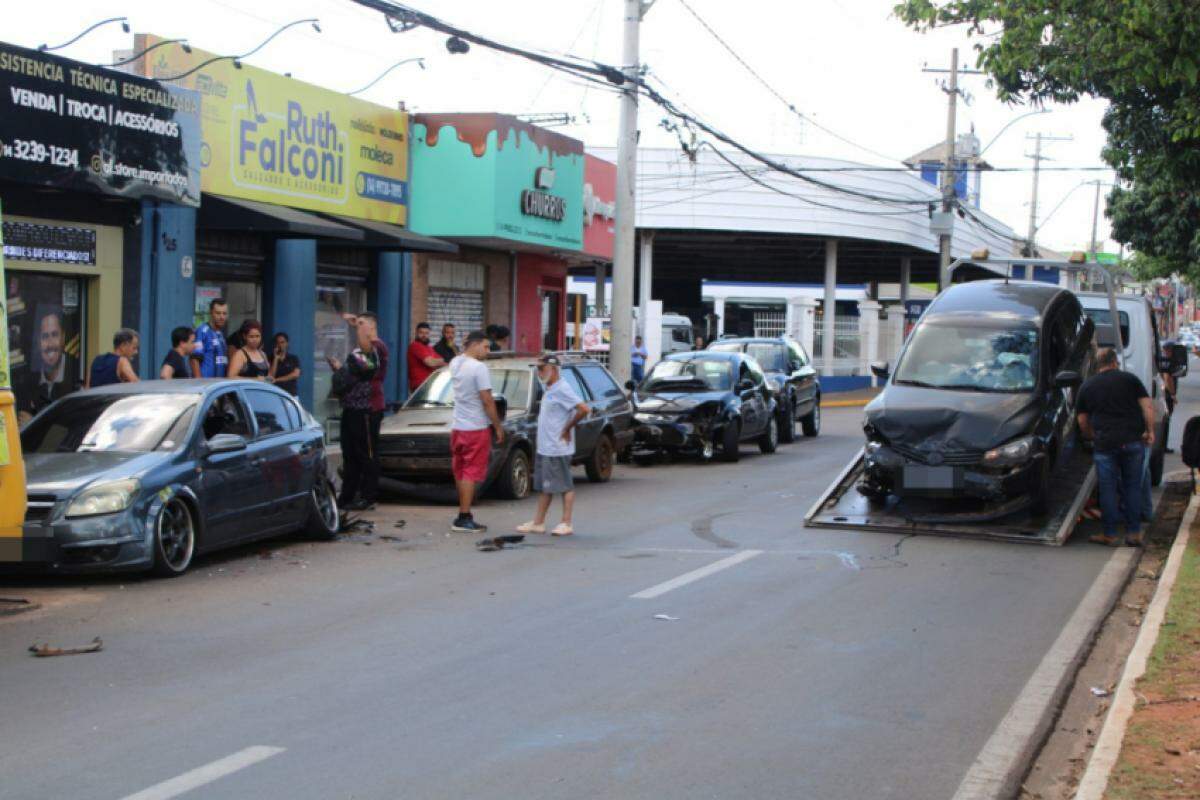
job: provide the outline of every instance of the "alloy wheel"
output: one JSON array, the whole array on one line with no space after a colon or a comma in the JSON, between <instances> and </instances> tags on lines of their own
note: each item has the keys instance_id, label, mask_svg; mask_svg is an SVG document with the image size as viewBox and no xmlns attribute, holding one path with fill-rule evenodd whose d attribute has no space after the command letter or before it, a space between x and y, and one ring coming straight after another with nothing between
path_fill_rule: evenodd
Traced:
<instances>
[{"instance_id":1,"label":"alloy wheel","mask_svg":"<svg viewBox=\"0 0 1200 800\"><path fill-rule=\"evenodd\" d=\"M314 506L317 510L322 524L327 530L336 531L339 526L339 515L336 501L329 482L323 478L319 478L312 489L312 497Z\"/></svg>"},{"instance_id":2,"label":"alloy wheel","mask_svg":"<svg viewBox=\"0 0 1200 800\"><path fill-rule=\"evenodd\" d=\"M173 572L182 572L190 563L194 549L195 533L191 514L184 502L175 497L165 505L159 515L157 522L157 534L163 563Z\"/></svg>"},{"instance_id":3,"label":"alloy wheel","mask_svg":"<svg viewBox=\"0 0 1200 800\"><path fill-rule=\"evenodd\" d=\"M522 457L513 459L511 478L511 482L514 489L514 493L519 497L523 497L528 494L530 481L529 464L526 458Z\"/></svg>"}]
</instances>

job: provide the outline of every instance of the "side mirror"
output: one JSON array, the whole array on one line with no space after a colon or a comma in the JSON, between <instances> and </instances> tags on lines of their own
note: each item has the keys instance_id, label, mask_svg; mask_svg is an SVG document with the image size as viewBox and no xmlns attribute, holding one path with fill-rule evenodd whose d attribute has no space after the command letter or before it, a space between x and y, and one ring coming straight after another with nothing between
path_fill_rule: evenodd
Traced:
<instances>
[{"instance_id":1,"label":"side mirror","mask_svg":"<svg viewBox=\"0 0 1200 800\"><path fill-rule=\"evenodd\" d=\"M502 394L495 394L494 399L497 411L497 414L501 421L505 420L507 416L508 406L507 398Z\"/></svg>"},{"instance_id":2,"label":"side mirror","mask_svg":"<svg viewBox=\"0 0 1200 800\"><path fill-rule=\"evenodd\" d=\"M1053 385L1056 388L1074 388L1078 386L1082 383L1082 378L1078 372L1071 370L1064 370L1059 372L1054 376Z\"/></svg>"},{"instance_id":3,"label":"side mirror","mask_svg":"<svg viewBox=\"0 0 1200 800\"><path fill-rule=\"evenodd\" d=\"M203 448L205 456L244 451L247 447L247 441L242 435L223 433L218 434L207 441Z\"/></svg>"},{"instance_id":4,"label":"side mirror","mask_svg":"<svg viewBox=\"0 0 1200 800\"><path fill-rule=\"evenodd\" d=\"M752 390L755 388L755 384L753 380L748 378L744 378L738 382L737 386L738 392L743 392Z\"/></svg>"},{"instance_id":5,"label":"side mirror","mask_svg":"<svg viewBox=\"0 0 1200 800\"><path fill-rule=\"evenodd\" d=\"M889 362L885 361L881 361L879 362L873 362L870 366L872 373L878 378L886 380L890 375Z\"/></svg>"}]
</instances>

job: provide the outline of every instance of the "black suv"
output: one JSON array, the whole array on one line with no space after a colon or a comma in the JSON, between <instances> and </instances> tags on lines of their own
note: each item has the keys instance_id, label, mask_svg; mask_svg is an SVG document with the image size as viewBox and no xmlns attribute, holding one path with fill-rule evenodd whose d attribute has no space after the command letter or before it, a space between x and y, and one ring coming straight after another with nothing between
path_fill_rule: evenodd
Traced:
<instances>
[{"instance_id":1,"label":"black suv","mask_svg":"<svg viewBox=\"0 0 1200 800\"><path fill-rule=\"evenodd\" d=\"M755 358L741 353L705 351L671 354L657 363L639 385L627 384L632 389L638 427L633 452L635 462L648 465L664 453L693 454L708 462L719 452L725 461L738 461L742 441L756 441L763 453L774 453L780 436L775 396Z\"/></svg>"},{"instance_id":2,"label":"black suv","mask_svg":"<svg viewBox=\"0 0 1200 800\"><path fill-rule=\"evenodd\" d=\"M443 367L427 378L398 412L384 419L381 428L379 451L385 486L415 493L428 493L431 488L453 489L450 448L450 430L454 402L452 382L448 369ZM503 444L493 444L485 488L494 485L499 495L516 500L527 496L531 489L531 467L536 448L537 415L542 389L536 377L536 356L520 357L506 356L487 359L493 391L505 423L506 436ZM574 464L584 464L589 480L601 483L610 480L617 455L625 452L634 440L632 405L604 365L594 360L563 354L562 379L567 380L593 412L576 427L576 452Z\"/></svg>"},{"instance_id":3,"label":"black suv","mask_svg":"<svg viewBox=\"0 0 1200 800\"><path fill-rule=\"evenodd\" d=\"M1028 507L1037 513L1045 509L1052 471L1066 462L1076 442L1074 409L1078 386L1094 369L1094 326L1073 293L1051 284L990 280L953 285L933 301L908 339L884 391L865 408L865 467L858 491L880 502L888 497L970 498L986 501L990 518ZM872 365L877 374L887 374L887 364Z\"/></svg>"},{"instance_id":4,"label":"black suv","mask_svg":"<svg viewBox=\"0 0 1200 800\"><path fill-rule=\"evenodd\" d=\"M751 356L757 361L776 395L780 442L789 443L795 440L795 422L800 421L805 436L814 437L820 433L820 387L816 372L808 355L800 343L788 337L770 338L765 337L723 338L709 345L709 350L719 352L740 352Z\"/></svg>"}]
</instances>

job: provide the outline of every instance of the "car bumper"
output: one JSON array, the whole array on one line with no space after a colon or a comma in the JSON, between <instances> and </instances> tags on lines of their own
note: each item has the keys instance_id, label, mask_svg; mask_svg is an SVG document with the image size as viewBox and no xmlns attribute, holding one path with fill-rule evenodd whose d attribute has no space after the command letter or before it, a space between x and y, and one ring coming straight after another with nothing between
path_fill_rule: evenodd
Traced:
<instances>
[{"instance_id":1,"label":"car bumper","mask_svg":"<svg viewBox=\"0 0 1200 800\"><path fill-rule=\"evenodd\" d=\"M697 452L703 449L704 445L713 441L713 431L708 426L685 420L639 424L635 430L632 448L634 455L667 450L675 452Z\"/></svg>"},{"instance_id":2,"label":"car bumper","mask_svg":"<svg viewBox=\"0 0 1200 800\"><path fill-rule=\"evenodd\" d=\"M865 454L864 476L866 480L882 491L900 497L951 498L966 498L992 502L1002 502L1023 498L1026 504L1032 501L1034 492L1042 488L1038 484L1041 473L1043 454L1036 454L1027 464L1011 467L988 467L978 464L930 467L910 461L886 446L882 446Z\"/></svg>"},{"instance_id":3,"label":"car bumper","mask_svg":"<svg viewBox=\"0 0 1200 800\"><path fill-rule=\"evenodd\" d=\"M23 526L19 547L19 561L16 553L17 547L10 543L0 564L0 571L47 571L57 573L78 573L146 570L153 562L153 535L145 521L145 514L133 508L122 512L72 520L60 519L51 524L27 523Z\"/></svg>"}]
</instances>

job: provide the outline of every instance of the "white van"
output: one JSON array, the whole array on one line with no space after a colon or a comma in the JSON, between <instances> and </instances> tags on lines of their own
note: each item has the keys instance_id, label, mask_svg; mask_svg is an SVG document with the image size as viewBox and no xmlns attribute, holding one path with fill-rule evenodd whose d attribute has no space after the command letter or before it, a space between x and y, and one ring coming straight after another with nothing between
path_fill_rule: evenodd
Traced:
<instances>
[{"instance_id":1,"label":"white van","mask_svg":"<svg viewBox=\"0 0 1200 800\"><path fill-rule=\"evenodd\" d=\"M685 316L673 313L663 313L662 318L662 350L664 356L676 352L690 351L694 344L694 330L691 320Z\"/></svg>"},{"instance_id":2,"label":"white van","mask_svg":"<svg viewBox=\"0 0 1200 800\"><path fill-rule=\"evenodd\" d=\"M1157 486L1161 481L1165 451L1170 424L1162 378L1159 369L1159 359L1162 352L1154 319L1154 312L1149 300L1141 295L1116 295L1117 312L1124 350L1122 357L1123 368L1138 377L1151 395L1155 414L1155 444L1151 456L1152 483ZM1105 293L1081 293L1077 294L1086 314L1092 319L1101 334L1112 323L1108 297ZM1100 345L1115 345L1115 341L1101 340Z\"/></svg>"}]
</instances>

